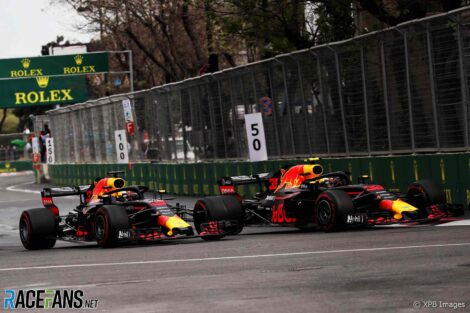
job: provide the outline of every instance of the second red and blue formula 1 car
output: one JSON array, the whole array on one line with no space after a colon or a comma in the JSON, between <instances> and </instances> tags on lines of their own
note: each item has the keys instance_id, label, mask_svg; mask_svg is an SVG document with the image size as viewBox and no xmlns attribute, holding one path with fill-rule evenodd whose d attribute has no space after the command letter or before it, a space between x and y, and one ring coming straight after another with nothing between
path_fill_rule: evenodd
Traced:
<instances>
[{"instance_id":1,"label":"second red and blue formula 1 car","mask_svg":"<svg viewBox=\"0 0 470 313\"><path fill-rule=\"evenodd\" d=\"M371 226L379 224L422 222L437 221L443 218L459 216L464 213L464 205L453 204L447 203L445 193L436 183L430 180L421 180L410 184L406 193L399 193L388 191L382 185L366 183L368 176L362 176L357 184L353 184L348 173L341 171L326 173L316 157L307 163L287 167L278 171L247 176L222 177L218 182L221 198L228 197L238 199L238 204L234 204L230 207L235 211L241 206L245 212L244 218L238 225L260 224L303 227L313 226L326 231L338 230L350 226ZM237 192L237 185L255 184L259 185L259 191L251 198L243 199ZM202 206L210 208L210 203L206 200L212 198L203 198L196 204L195 210Z\"/></svg>"}]
</instances>

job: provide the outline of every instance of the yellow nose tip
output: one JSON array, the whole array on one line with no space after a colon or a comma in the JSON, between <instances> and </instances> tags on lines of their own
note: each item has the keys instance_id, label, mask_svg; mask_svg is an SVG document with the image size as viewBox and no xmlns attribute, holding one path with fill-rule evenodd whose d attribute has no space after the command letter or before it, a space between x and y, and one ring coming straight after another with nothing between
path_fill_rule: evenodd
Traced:
<instances>
[{"instance_id":1,"label":"yellow nose tip","mask_svg":"<svg viewBox=\"0 0 470 313\"><path fill-rule=\"evenodd\" d=\"M393 215L394 219L399 220L400 220L404 217L402 216L404 215L397 213Z\"/></svg>"}]
</instances>

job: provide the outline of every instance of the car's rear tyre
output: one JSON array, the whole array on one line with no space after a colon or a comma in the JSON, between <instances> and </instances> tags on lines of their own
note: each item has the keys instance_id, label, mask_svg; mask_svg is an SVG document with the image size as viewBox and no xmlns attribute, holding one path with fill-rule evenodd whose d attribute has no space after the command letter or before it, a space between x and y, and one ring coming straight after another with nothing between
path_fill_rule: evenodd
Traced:
<instances>
[{"instance_id":1,"label":"car's rear tyre","mask_svg":"<svg viewBox=\"0 0 470 313\"><path fill-rule=\"evenodd\" d=\"M407 198L410 204L418 208L420 212L424 214L428 214L427 209L432 205L437 204L441 204L446 203L446 196L442 188L438 184L433 181L429 180L421 180L411 184L408 188L407 194Z\"/></svg>"},{"instance_id":2,"label":"car's rear tyre","mask_svg":"<svg viewBox=\"0 0 470 313\"><path fill-rule=\"evenodd\" d=\"M201 227L201 224L209 222L224 221L237 221L238 225L237 230L231 234L238 234L243 230L244 224L244 211L239 200L234 196L227 196L220 196L206 197L196 202L194 209L194 225L198 234L204 231ZM202 236L203 240L217 240L223 238L225 234L218 235Z\"/></svg>"},{"instance_id":3,"label":"car's rear tyre","mask_svg":"<svg viewBox=\"0 0 470 313\"><path fill-rule=\"evenodd\" d=\"M354 206L351 198L343 190L328 190L321 193L318 197L315 203L315 215L318 228L324 231L335 231L343 229L346 225L347 215L354 213Z\"/></svg>"},{"instance_id":4,"label":"car's rear tyre","mask_svg":"<svg viewBox=\"0 0 470 313\"><path fill-rule=\"evenodd\" d=\"M120 206L111 205L109 206L104 206L98 209L94 221L94 232L97 243L103 247L112 247L116 246L119 242L118 235L119 230L126 229L130 229L129 219L128 215L124 207Z\"/></svg>"},{"instance_id":5,"label":"car's rear tyre","mask_svg":"<svg viewBox=\"0 0 470 313\"><path fill-rule=\"evenodd\" d=\"M37 208L23 211L20 217L19 226L20 239L24 247L29 250L49 249L55 245L57 237L57 220L52 212L45 208Z\"/></svg>"}]
</instances>

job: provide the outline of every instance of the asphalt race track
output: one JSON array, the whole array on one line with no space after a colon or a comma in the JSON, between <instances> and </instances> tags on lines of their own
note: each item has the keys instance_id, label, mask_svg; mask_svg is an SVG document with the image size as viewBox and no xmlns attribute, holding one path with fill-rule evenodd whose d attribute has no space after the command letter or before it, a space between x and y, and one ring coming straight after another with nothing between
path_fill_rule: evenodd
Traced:
<instances>
[{"instance_id":1,"label":"asphalt race track","mask_svg":"<svg viewBox=\"0 0 470 313\"><path fill-rule=\"evenodd\" d=\"M470 225L469 220L448 223L443 226L427 225L404 227L380 227L336 233L302 232L294 229L250 227L245 229L241 235L216 242L206 242L198 238L145 245L133 245L112 249L103 249L93 244L79 244L59 242L53 250L27 251L21 245L18 234L18 220L22 209L42 206L39 195L31 190L13 191L10 187L16 190L27 189L39 190L40 186L29 184L33 179L32 175L0 177L0 286L3 306L3 289L82 289L86 298L99 300L96 312L344 312L470 312ZM61 208L72 209L75 203L72 199L64 199ZM194 198L183 198L181 202L192 205Z\"/></svg>"}]
</instances>

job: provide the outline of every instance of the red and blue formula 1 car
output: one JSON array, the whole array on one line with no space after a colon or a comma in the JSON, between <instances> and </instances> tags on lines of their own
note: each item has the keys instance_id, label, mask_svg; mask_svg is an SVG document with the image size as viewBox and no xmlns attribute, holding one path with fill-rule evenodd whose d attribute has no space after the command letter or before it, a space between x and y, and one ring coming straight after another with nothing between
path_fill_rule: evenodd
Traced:
<instances>
[{"instance_id":1,"label":"red and blue formula 1 car","mask_svg":"<svg viewBox=\"0 0 470 313\"><path fill-rule=\"evenodd\" d=\"M53 248L57 239L72 241L95 241L103 247L110 247L115 246L122 242L137 241L152 241L164 239L195 237L193 227L187 222L192 215L196 230L201 238L207 240L216 240L228 235L237 233L239 228L238 222L243 212L233 210L229 212L219 209L224 207L224 199L213 200L211 207L200 207L197 211L192 211L179 204L173 205L169 204L167 200L162 198L162 190L159 198L145 199L143 194L149 190L145 186L126 186L125 180L115 176L123 172L110 172L114 177L97 179L90 185L85 186L54 188L44 188L41 194L44 208L29 209L22 212L19 224L20 239L24 247L29 250ZM63 215L59 215L59 209L53 201L54 197L75 196L80 196L80 203L73 211Z\"/></svg>"},{"instance_id":2,"label":"red and blue formula 1 car","mask_svg":"<svg viewBox=\"0 0 470 313\"><path fill-rule=\"evenodd\" d=\"M435 182L428 180L421 180L410 184L407 192L402 194L389 191L380 185L366 183L368 176L362 176L357 184L352 184L348 173L341 171L333 172L324 174L322 166L315 157L310 163L292 166L275 172L246 176L223 177L218 181L221 197L236 197L245 214L239 225L257 224L291 226L302 228L312 226L327 231L343 229L347 226L361 226L382 224L438 221L443 218L459 216L464 213L464 205L453 204L447 203L445 193ZM259 187L259 191L250 199L243 199L237 194L236 186L256 183ZM207 200L201 199L196 205L196 209ZM238 209L237 205L233 205L229 208Z\"/></svg>"}]
</instances>

